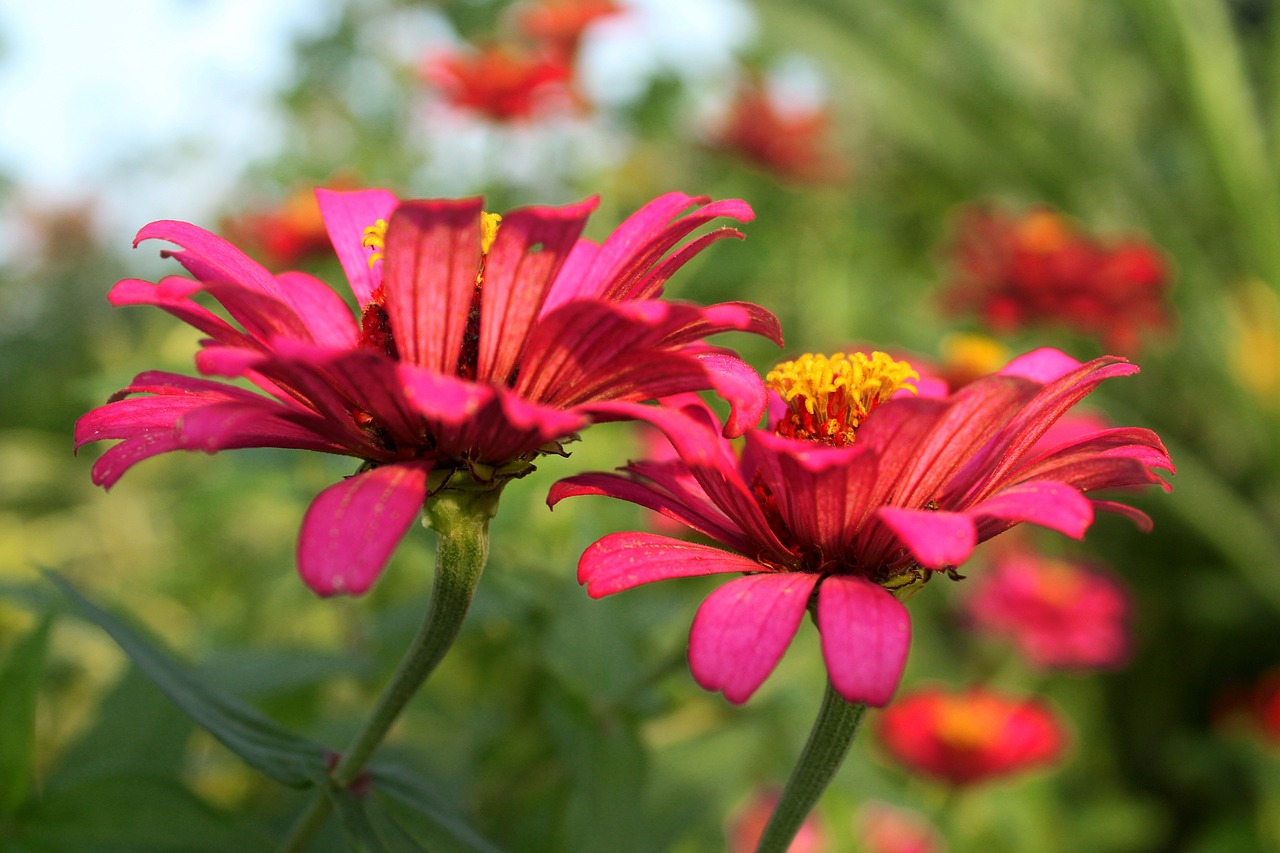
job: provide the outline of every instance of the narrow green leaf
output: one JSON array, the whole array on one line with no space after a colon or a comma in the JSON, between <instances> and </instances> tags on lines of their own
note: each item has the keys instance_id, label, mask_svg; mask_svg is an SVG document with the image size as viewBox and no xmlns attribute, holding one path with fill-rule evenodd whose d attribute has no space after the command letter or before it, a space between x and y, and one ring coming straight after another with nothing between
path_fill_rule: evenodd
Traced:
<instances>
[{"instance_id":1,"label":"narrow green leaf","mask_svg":"<svg viewBox=\"0 0 1280 853\"><path fill-rule=\"evenodd\" d=\"M24 799L33 772L36 704L43 673L45 656L53 616L51 612L43 618L36 628L16 643L0 665L0 694L3 710L0 714L0 814L12 813Z\"/></svg>"},{"instance_id":2,"label":"narrow green leaf","mask_svg":"<svg viewBox=\"0 0 1280 853\"><path fill-rule=\"evenodd\" d=\"M18 840L34 849L99 853L144 853L148 851L206 850L269 850L271 841L257 830L239 825L212 808L174 780L149 775L128 773L107 775L45 790L41 799L22 813Z\"/></svg>"},{"instance_id":3,"label":"narrow green leaf","mask_svg":"<svg viewBox=\"0 0 1280 853\"><path fill-rule=\"evenodd\" d=\"M155 641L146 637L117 617L98 607L74 589L66 580L50 571L45 574L68 597L82 616L97 625L110 635L138 668L182 711L250 765L279 782L294 787L310 787L326 779L326 749L281 726L238 698L214 688Z\"/></svg>"},{"instance_id":4,"label":"narrow green leaf","mask_svg":"<svg viewBox=\"0 0 1280 853\"><path fill-rule=\"evenodd\" d=\"M354 794L348 789L342 789L329 785L326 790L335 812L353 848L363 853L392 853L383 843L371 822L365 807L366 801Z\"/></svg>"},{"instance_id":5,"label":"narrow green leaf","mask_svg":"<svg viewBox=\"0 0 1280 853\"><path fill-rule=\"evenodd\" d=\"M459 818L452 815L440 804L441 797L408 770L395 765L384 765L371 768L370 775L374 794L384 808L389 821L420 848L438 853L501 853L498 848ZM387 835L391 832L387 828L383 835Z\"/></svg>"}]
</instances>

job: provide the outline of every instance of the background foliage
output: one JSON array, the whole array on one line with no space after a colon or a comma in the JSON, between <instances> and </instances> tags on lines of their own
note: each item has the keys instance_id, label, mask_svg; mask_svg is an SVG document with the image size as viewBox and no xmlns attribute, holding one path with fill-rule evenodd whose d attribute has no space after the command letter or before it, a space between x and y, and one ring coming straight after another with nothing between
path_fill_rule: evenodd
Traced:
<instances>
[{"instance_id":1,"label":"background foliage","mask_svg":"<svg viewBox=\"0 0 1280 853\"><path fill-rule=\"evenodd\" d=\"M835 850L859 850L852 815L870 797L921 810L947 837L950 850L1249 851L1280 847L1280 754L1265 733L1219 709L1280 661L1280 238L1280 17L1269 3L1172 0L848 4L837 0L761 0L748 7L755 33L728 66L710 67L693 51L652 63L620 89L582 83L590 107L575 117L502 126L452 114L415 68L436 38L487 39L510 31L503 4L481 0L425 6L379 0L348 0L324 30L294 45L294 79L278 98L287 136L274 157L249 164L223 204L228 218L267 208L301 187L343 179L421 196L484 192L492 209L602 195L592 227L603 231L662 190L746 198L758 212L744 243L716 245L670 285L679 298L756 300L780 315L791 355L861 340L936 356L945 333L979 327L942 311L936 293L947 277L946 245L959 205L993 198L1013 209L1048 203L1096 232L1145 235L1172 260L1176 328L1147 340L1140 377L1102 388L1099 404L1117 421L1156 428L1179 466L1172 493L1135 499L1157 522L1150 536L1103 517L1083 547L1045 538L1045 548L1106 559L1133 590L1137 648L1130 666L1112 674L1036 676L1005 650L968 637L956 616L965 585L937 580L911 602L917 632L905 683L984 681L1048 698L1071 721L1073 749L1062 767L953 794L888 761L869 726L818 811ZM129 254L97 237L91 192L80 207L20 210L26 250L0 271L0 846L17 850L267 850L284 832L305 796L260 775L187 720L37 570L52 568L174 649L211 683L317 744L345 743L415 629L430 588L431 534L412 533L373 592L360 600L316 600L292 571L296 528L309 498L350 469L347 461L270 451L168 457L140 466L106 497L88 482L92 453L69 454L72 422L144 368L188 372L195 334L157 312L108 309L103 296L117 278L165 274L153 251ZM629 427L605 426L504 493L489 564L460 643L395 730L383 754L416 775L417 799L509 851L724 850L724 820L755 791L784 782L818 705L823 675L814 630L806 625L776 675L742 708L699 690L683 662L690 618L707 585L692 579L591 602L573 580L578 555L603 533L650 523L637 509L604 501L569 502L550 514L542 501L555 477L618 465L640 450ZM797 66L829 109L829 141L842 166L818 181L792 181L710 144L704 117L730 100L737 74ZM1097 342L1036 329L1005 341L1014 352L1052 343L1083 359L1100 354ZM780 355L765 342L732 340L762 372ZM0 185L9 207L21 199L17 177ZM335 262L303 261L334 283ZM337 828L318 849L346 849Z\"/></svg>"}]
</instances>

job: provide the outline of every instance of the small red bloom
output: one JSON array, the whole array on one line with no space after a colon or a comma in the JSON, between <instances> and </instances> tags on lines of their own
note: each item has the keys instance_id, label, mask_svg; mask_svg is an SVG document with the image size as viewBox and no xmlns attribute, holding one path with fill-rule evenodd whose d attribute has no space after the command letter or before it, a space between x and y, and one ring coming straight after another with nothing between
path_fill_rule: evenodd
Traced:
<instances>
[{"instance_id":1,"label":"small red bloom","mask_svg":"<svg viewBox=\"0 0 1280 853\"><path fill-rule=\"evenodd\" d=\"M658 511L717 541L719 548L648 533L614 533L589 546L579 563L579 580L595 598L661 579L720 573L744 575L712 592L697 612L690 636L690 665L699 684L743 703L773 670L808 610L814 612L831 683L846 700L882 706L890 700L904 670L911 628L903 598L935 573L962 565L977 544L1025 521L1081 538L1099 509L1120 513L1147 527L1150 519L1131 507L1089 496L1097 489L1164 483L1154 470L1173 468L1156 434L1138 427L1103 430L1046 446L1043 436L1073 406L1105 379L1134 373L1137 368L1114 356L1082 364L1055 350L1037 350L941 399L911 395L914 370L882 353L829 358L807 355L778 367L767 379L779 395L771 419L773 429L748 431L741 451L725 439L714 415L700 402L664 407L631 406L633 415L662 429L680 457L672 462L634 462L617 474L586 474L562 480L551 489L549 504L573 495L608 495Z\"/></svg>"},{"instance_id":2,"label":"small red bloom","mask_svg":"<svg viewBox=\"0 0 1280 853\"><path fill-rule=\"evenodd\" d=\"M580 42L587 27L599 20L622 12L622 7L611 0L536 0L515 9L515 17L518 28L528 38L567 66L571 66L576 59Z\"/></svg>"},{"instance_id":3,"label":"small red bloom","mask_svg":"<svg viewBox=\"0 0 1280 853\"><path fill-rule=\"evenodd\" d=\"M732 153L781 179L805 183L831 183L842 179L847 168L831 151L829 114L824 106L797 106L780 103L761 80L752 80L741 85L734 97L727 113L710 135L712 146Z\"/></svg>"},{"instance_id":4,"label":"small red bloom","mask_svg":"<svg viewBox=\"0 0 1280 853\"><path fill-rule=\"evenodd\" d=\"M883 745L897 761L912 770L960 787L1054 764L1061 759L1066 747L1066 729L1054 710L1034 699L1014 699L977 686L958 691L934 686L903 697L882 712L878 728Z\"/></svg>"},{"instance_id":5,"label":"small red bloom","mask_svg":"<svg viewBox=\"0 0 1280 853\"><path fill-rule=\"evenodd\" d=\"M975 207L963 210L950 250L954 270L943 299L954 310L976 310L997 333L1010 333L1035 324L1058 324L1082 334L1097 336L1108 350L1130 353L1138 351L1142 330L1167 328L1172 320L1165 299L1169 278L1166 263L1155 247L1133 239L1107 244L1083 232L1058 213L1039 207L1015 218L993 208Z\"/></svg>"},{"instance_id":6,"label":"small red bloom","mask_svg":"<svg viewBox=\"0 0 1280 853\"><path fill-rule=\"evenodd\" d=\"M272 274L219 237L185 222L157 221L140 230L137 240L163 239L182 247L171 254L195 277L119 281L108 296L113 305L155 304L206 333L195 363L204 374L245 379L263 393L215 381L159 372L147 372L76 423L76 444L122 438L93 465L93 481L108 488L133 464L166 451L260 447L304 448L360 459L360 471L318 495L303 521L298 558L303 579L320 594L366 591L429 496L463 468L477 481L496 483L527 474L540 453L564 453L560 445L593 421L627 419L633 402L712 387L732 403L731 431L741 432L760 418L766 391L757 374L733 354L702 343L704 336L729 329L756 332L781 342L776 317L749 302L702 306L659 299L667 279L710 242L742 234L724 227L679 245L693 230L721 216L748 221L752 210L737 199L715 202L674 193L659 197L634 214L600 245L579 236L596 202L519 209L500 217L482 212L481 199L402 201L382 189L343 193L320 190L319 206L360 315L323 282L300 272ZM233 322L228 322L192 298L203 292L219 302Z\"/></svg>"},{"instance_id":7,"label":"small red bloom","mask_svg":"<svg viewBox=\"0 0 1280 853\"><path fill-rule=\"evenodd\" d=\"M998 555L989 570L976 577L966 605L966 613L977 630L1011 639L1032 665L1042 669L1114 669L1129 661L1131 647L1129 595L1120 581L1107 572L1083 562L1042 557L1028 550L1017 549Z\"/></svg>"},{"instance_id":8,"label":"small red bloom","mask_svg":"<svg viewBox=\"0 0 1280 853\"><path fill-rule=\"evenodd\" d=\"M754 853L777 804L779 797L778 792L762 791L755 794L733 815L726 830L729 853ZM815 816L811 814L803 823L787 849L787 853L824 853L830 849L829 843Z\"/></svg>"},{"instance_id":9,"label":"small red bloom","mask_svg":"<svg viewBox=\"0 0 1280 853\"><path fill-rule=\"evenodd\" d=\"M455 108L476 113L498 122L525 120L574 106L577 100L571 89L572 68L561 58L547 54L538 54L508 45L491 45L484 48L446 53L430 58L423 67L423 76L439 89L446 101Z\"/></svg>"}]
</instances>

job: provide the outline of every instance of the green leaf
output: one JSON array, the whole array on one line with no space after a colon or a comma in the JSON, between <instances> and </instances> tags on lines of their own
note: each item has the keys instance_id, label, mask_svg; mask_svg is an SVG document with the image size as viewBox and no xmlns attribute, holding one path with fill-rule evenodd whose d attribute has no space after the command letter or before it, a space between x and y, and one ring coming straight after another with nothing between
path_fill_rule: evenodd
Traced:
<instances>
[{"instance_id":1,"label":"green leaf","mask_svg":"<svg viewBox=\"0 0 1280 853\"><path fill-rule=\"evenodd\" d=\"M51 789L22 813L16 841L34 849L96 853L146 853L150 851L239 850L270 849L270 840L256 830L237 825L173 780L148 774L108 774Z\"/></svg>"},{"instance_id":2,"label":"green leaf","mask_svg":"<svg viewBox=\"0 0 1280 853\"><path fill-rule=\"evenodd\" d=\"M385 846L371 822L365 807L366 801L348 789L342 789L329 785L326 792L345 832L354 849L364 853L390 853L389 849Z\"/></svg>"},{"instance_id":3,"label":"green leaf","mask_svg":"<svg viewBox=\"0 0 1280 853\"><path fill-rule=\"evenodd\" d=\"M64 579L50 571L47 576L68 597L82 616L97 625L110 635L138 668L182 711L250 765L279 782L294 787L309 787L320 783L327 777L326 749L281 726L238 698L214 688L188 667L177 660L155 640L146 637L117 617L98 607L78 592Z\"/></svg>"},{"instance_id":4,"label":"green leaf","mask_svg":"<svg viewBox=\"0 0 1280 853\"><path fill-rule=\"evenodd\" d=\"M395 830L410 838L419 848L439 853L500 853L499 849L460 819L451 815L439 805L441 797L408 770L395 765L384 765L371 768L370 775L374 794L385 810L386 820L392 824ZM379 826L387 837L391 837L392 829L379 821ZM383 815L374 813L375 820Z\"/></svg>"},{"instance_id":5,"label":"green leaf","mask_svg":"<svg viewBox=\"0 0 1280 853\"><path fill-rule=\"evenodd\" d=\"M0 695L4 711L0 716L0 814L12 813L23 801L33 772L36 705L44 667L44 662L53 614L45 616L36 628L16 643L0 665Z\"/></svg>"}]
</instances>

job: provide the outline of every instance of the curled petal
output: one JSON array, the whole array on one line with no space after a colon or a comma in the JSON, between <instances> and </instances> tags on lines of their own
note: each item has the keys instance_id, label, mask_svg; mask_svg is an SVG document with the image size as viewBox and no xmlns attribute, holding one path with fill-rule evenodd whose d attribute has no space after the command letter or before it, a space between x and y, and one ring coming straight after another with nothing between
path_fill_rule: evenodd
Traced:
<instances>
[{"instance_id":1,"label":"curled petal","mask_svg":"<svg viewBox=\"0 0 1280 853\"><path fill-rule=\"evenodd\" d=\"M648 583L666 579L732 572L759 572L763 568L760 564L743 556L712 547L687 542L655 534L634 532L609 534L586 549L579 563L578 582L586 586L590 597L598 598Z\"/></svg>"},{"instance_id":2,"label":"curled petal","mask_svg":"<svg viewBox=\"0 0 1280 853\"><path fill-rule=\"evenodd\" d=\"M959 565L970 556L977 542L974 521L965 513L908 509L899 507L881 507L873 515L885 523L923 566L933 569Z\"/></svg>"},{"instance_id":3,"label":"curled petal","mask_svg":"<svg viewBox=\"0 0 1280 853\"><path fill-rule=\"evenodd\" d=\"M809 598L819 576L811 573L788 572L749 575L727 583L709 595L699 609L691 628L689 658L694 677L705 689L723 692L728 701L738 704L746 701L776 666L795 633L806 610Z\"/></svg>"},{"instance_id":4,"label":"curled petal","mask_svg":"<svg viewBox=\"0 0 1280 853\"><path fill-rule=\"evenodd\" d=\"M1007 488L969 509L972 515L995 519L1012 524L1028 522L1052 529L1077 539L1082 538L1094 519L1092 503L1079 491L1068 484L1043 480L1033 480Z\"/></svg>"},{"instance_id":5,"label":"curled petal","mask_svg":"<svg viewBox=\"0 0 1280 853\"><path fill-rule=\"evenodd\" d=\"M768 391L756 370L734 355L713 351L698 354L698 359L706 369L715 392L730 404L730 414L724 425L724 436L730 438L735 438L745 433L759 423L768 401Z\"/></svg>"},{"instance_id":6,"label":"curled petal","mask_svg":"<svg viewBox=\"0 0 1280 853\"><path fill-rule=\"evenodd\" d=\"M305 583L323 597L340 593L361 594L369 588L383 568L394 549L422 508L426 496L427 476L432 467L429 461L385 465L346 479L324 490L310 505L302 525L298 548L299 571Z\"/></svg>"},{"instance_id":7,"label":"curled petal","mask_svg":"<svg viewBox=\"0 0 1280 853\"><path fill-rule=\"evenodd\" d=\"M860 577L833 575L824 579L818 594L817 616L824 657L832 685L848 702L860 702L879 707L887 704L893 696L903 673L910 643L911 629L908 612L905 606L879 585Z\"/></svg>"}]
</instances>

